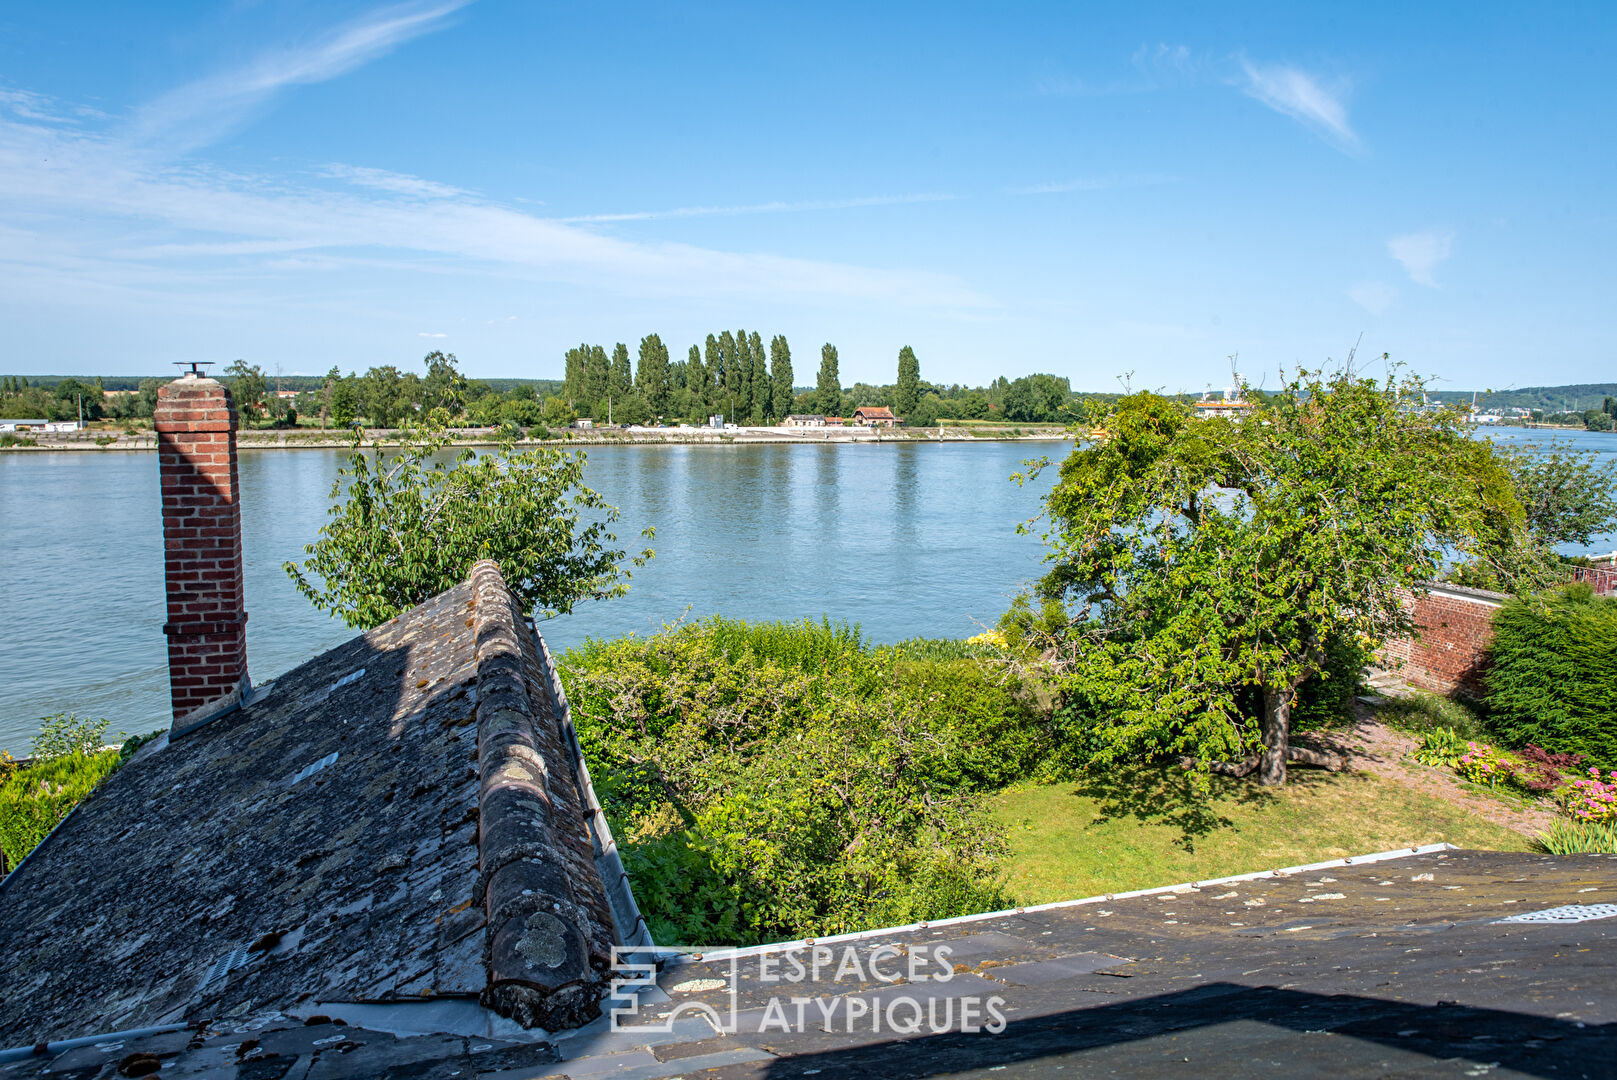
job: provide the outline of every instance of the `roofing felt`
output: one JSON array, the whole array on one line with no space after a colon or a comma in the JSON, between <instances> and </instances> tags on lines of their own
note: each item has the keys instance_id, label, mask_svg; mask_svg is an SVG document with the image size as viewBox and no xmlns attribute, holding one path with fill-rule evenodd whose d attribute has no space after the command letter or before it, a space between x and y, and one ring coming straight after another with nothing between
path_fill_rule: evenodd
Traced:
<instances>
[{"instance_id":1,"label":"roofing felt","mask_svg":"<svg viewBox=\"0 0 1617 1080\"><path fill-rule=\"evenodd\" d=\"M799 957L818 944L836 957L815 978L783 983L784 948L688 956L666 965L634 1014L615 1032L606 1019L536 1046L475 1034L390 1035L336 1009L305 1027L307 1010L93 1045L0 1065L0 1076L112 1079L119 1063L151 1052L167 1076L298 1077L456 1076L486 1080L617 1077L832 1078L1125 1076L1130 1077L1589 1077L1609 1075L1617 1029L1617 982L1608 959L1617 937L1617 916L1575 922L1499 921L1560 907L1594 915L1617 890L1617 857L1450 851L1175 889L796 945ZM871 1024L873 1010L906 1020L905 997L942 1016L997 996L1007 1024L1002 1032L929 1031L898 1032ZM881 981L869 972L946 945L954 965L947 980ZM863 975L839 977L843 946L853 948ZM785 1001L786 1028L765 1022L771 998Z\"/></svg>"},{"instance_id":2,"label":"roofing felt","mask_svg":"<svg viewBox=\"0 0 1617 1080\"><path fill-rule=\"evenodd\" d=\"M361 1002L481 996L507 1013L527 1007L521 985L559 981L564 962L606 968L611 935L574 776L557 731L534 640L492 563L482 563L466 583L280 677L245 706L169 743L161 739L108 778L0 887L0 1047L217 1016L288 1010L307 1000Z\"/></svg>"}]
</instances>

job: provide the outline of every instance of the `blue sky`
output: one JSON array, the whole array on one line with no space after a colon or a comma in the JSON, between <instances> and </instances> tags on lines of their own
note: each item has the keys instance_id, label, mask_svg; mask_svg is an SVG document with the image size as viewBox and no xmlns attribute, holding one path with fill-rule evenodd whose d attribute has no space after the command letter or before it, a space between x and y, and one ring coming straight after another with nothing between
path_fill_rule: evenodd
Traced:
<instances>
[{"instance_id":1,"label":"blue sky","mask_svg":"<svg viewBox=\"0 0 1617 1080\"><path fill-rule=\"evenodd\" d=\"M399 4L265 2L8 5L0 14L0 300L13 372L148 373L177 360L244 358L289 372L415 364L433 347L456 352L472 375L558 377L567 346L661 334L676 353L722 327L786 333L806 383L824 340L839 345L844 380L891 381L900 345L916 347L925 377L946 383L1049 370L1089 389L1223 385L1232 353L1254 383L1301 364L1386 352L1456 388L1617 380L1612 309L1617 9L1599 4L1118 5L1039 4L596 5L445 1Z\"/></svg>"}]
</instances>

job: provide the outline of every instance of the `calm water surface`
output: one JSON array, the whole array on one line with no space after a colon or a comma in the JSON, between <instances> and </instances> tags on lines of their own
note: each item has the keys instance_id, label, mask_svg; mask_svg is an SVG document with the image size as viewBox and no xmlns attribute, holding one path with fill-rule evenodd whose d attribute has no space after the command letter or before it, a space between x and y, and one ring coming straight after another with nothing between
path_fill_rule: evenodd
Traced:
<instances>
[{"instance_id":1,"label":"calm water surface","mask_svg":"<svg viewBox=\"0 0 1617 1080\"><path fill-rule=\"evenodd\" d=\"M1014 528L1035 512L1054 475L1021 490L1006 479L1026 457L1066 452L1063 443L602 447L590 451L586 480L623 511L618 535L630 551L646 545L636 534L645 525L656 526L655 559L635 575L629 595L541 625L545 638L558 650L588 637L654 632L666 621L718 613L756 620L828 616L858 624L877 642L920 636L969 636L996 619L1020 584L1039 573L1041 546ZM0 454L0 748L20 755L42 716L63 710L111 720L111 733L151 731L168 723L161 528L155 453ZM250 670L255 683L265 681L351 636L353 632L315 609L295 591L280 565L300 555L324 521L340 451L247 451L240 455Z\"/></svg>"},{"instance_id":2,"label":"calm water surface","mask_svg":"<svg viewBox=\"0 0 1617 1080\"><path fill-rule=\"evenodd\" d=\"M588 637L654 632L666 621L718 612L751 620L826 616L861 624L868 637L886 642L917 636L969 636L996 619L1020 585L1039 573L1041 548L1036 538L1016 535L1016 524L1033 515L1054 474L1021 490L1006 480L1026 456L1064 454L1063 444L980 444L923 445L602 447L590 452L586 481L623 510L619 537L634 551L639 528L655 525L657 558L635 577L629 595L542 625L547 640L558 650ZM64 710L111 720L111 733L151 731L168 723L160 517L154 453L0 454L0 748L20 755L42 716ZM240 456L251 675L263 682L351 636L348 628L312 608L294 589L280 565L298 556L323 523L341 451L247 451ZM1586 449L1617 461L1617 435L1503 428L1484 435L1500 443ZM1596 538L1592 552L1617 549L1615 534Z\"/></svg>"}]
</instances>

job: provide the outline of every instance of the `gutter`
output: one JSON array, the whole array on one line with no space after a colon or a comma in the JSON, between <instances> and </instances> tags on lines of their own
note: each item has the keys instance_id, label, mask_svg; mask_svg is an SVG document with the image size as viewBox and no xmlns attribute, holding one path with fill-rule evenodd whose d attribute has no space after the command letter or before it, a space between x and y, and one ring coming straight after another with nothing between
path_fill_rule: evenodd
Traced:
<instances>
[{"instance_id":1,"label":"gutter","mask_svg":"<svg viewBox=\"0 0 1617 1080\"><path fill-rule=\"evenodd\" d=\"M54 1057L72 1049L108 1042L125 1041L186 1030L190 1025L180 1023L119 1031L50 1042L43 1042L35 1045L0 1049L0 1063L24 1060L35 1056Z\"/></svg>"}]
</instances>

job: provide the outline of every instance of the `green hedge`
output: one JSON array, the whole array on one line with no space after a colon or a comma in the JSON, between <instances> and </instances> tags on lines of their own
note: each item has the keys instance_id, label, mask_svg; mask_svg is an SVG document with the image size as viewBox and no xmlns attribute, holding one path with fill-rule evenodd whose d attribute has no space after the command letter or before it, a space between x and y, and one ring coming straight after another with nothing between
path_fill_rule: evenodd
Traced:
<instances>
[{"instance_id":1,"label":"green hedge","mask_svg":"<svg viewBox=\"0 0 1617 1080\"><path fill-rule=\"evenodd\" d=\"M1588 585L1575 585L1543 597L1508 602L1495 617L1486 683L1491 722L1504 744L1517 747L1532 743L1554 752L1575 752L1587 755L1598 765L1617 766L1617 597L1595 597Z\"/></svg>"}]
</instances>

